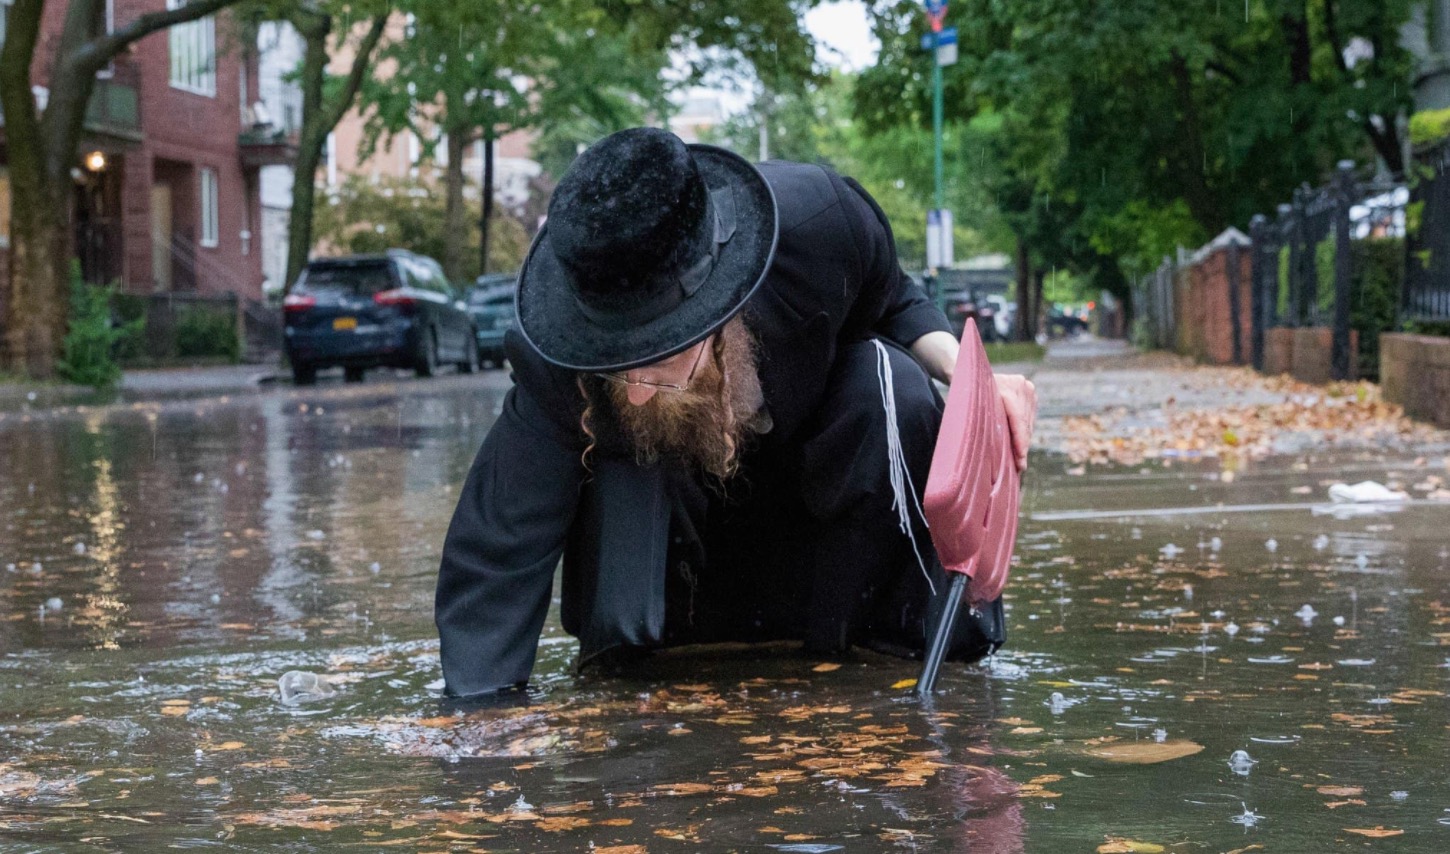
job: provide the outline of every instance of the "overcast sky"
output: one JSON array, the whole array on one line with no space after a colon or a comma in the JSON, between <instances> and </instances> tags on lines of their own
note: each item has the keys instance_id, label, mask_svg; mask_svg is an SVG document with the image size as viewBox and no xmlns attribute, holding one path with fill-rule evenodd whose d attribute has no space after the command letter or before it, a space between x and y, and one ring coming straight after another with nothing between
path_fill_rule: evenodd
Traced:
<instances>
[{"instance_id":1,"label":"overcast sky","mask_svg":"<svg viewBox=\"0 0 1450 854\"><path fill-rule=\"evenodd\" d=\"M806 14L806 26L818 43L818 58L825 64L858 70L868 67L873 63L879 50L879 43L871 33L864 3L857 0L846 0L842 2L828 2L814 8Z\"/></svg>"},{"instance_id":2,"label":"overcast sky","mask_svg":"<svg viewBox=\"0 0 1450 854\"><path fill-rule=\"evenodd\" d=\"M808 30L817 42L817 59L824 65L852 70L861 70L874 64L879 48L879 42L871 33L865 5L861 0L835 0L815 7L806 14L805 21ZM726 114L734 114L747 108L752 99L752 93L723 86L703 90L719 95Z\"/></svg>"}]
</instances>

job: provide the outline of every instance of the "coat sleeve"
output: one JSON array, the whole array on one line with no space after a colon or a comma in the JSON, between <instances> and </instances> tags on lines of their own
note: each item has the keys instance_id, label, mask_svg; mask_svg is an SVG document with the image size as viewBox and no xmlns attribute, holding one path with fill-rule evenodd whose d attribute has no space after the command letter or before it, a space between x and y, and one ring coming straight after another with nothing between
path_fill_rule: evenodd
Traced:
<instances>
[{"instance_id":1,"label":"coat sleeve","mask_svg":"<svg viewBox=\"0 0 1450 854\"><path fill-rule=\"evenodd\" d=\"M884 213L876 202L858 182L850 178L843 179L852 192L846 195L846 214L855 236L861 267L861 285L851 316L852 325L860 325L907 348L920 336L933 331L952 331L946 318L921 287L902 271L898 261L891 227Z\"/></svg>"},{"instance_id":2,"label":"coat sleeve","mask_svg":"<svg viewBox=\"0 0 1450 854\"><path fill-rule=\"evenodd\" d=\"M519 383L507 393L501 413L485 440L467 477L445 539L435 599L435 612L446 695L467 698L527 683L534 663L538 640L549 605L553 578L577 505L582 472L577 438L566 426L569 407L554 406L547 374L514 362Z\"/></svg>"}]
</instances>

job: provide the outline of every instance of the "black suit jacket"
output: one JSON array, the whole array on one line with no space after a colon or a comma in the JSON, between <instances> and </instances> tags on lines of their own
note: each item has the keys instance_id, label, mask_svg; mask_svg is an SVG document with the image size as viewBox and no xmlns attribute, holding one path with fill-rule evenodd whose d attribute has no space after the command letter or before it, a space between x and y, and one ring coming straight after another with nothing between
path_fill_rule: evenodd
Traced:
<instances>
[{"instance_id":1,"label":"black suit jacket","mask_svg":"<svg viewBox=\"0 0 1450 854\"><path fill-rule=\"evenodd\" d=\"M591 459L591 472L582 465L581 399L574 374L549 365L514 331L505 340L515 382L467 477L444 544L435 608L447 694L461 698L521 684L530 676L559 558L564 557L563 617L566 629L580 638L582 658L620 644L648 645L660 639L664 616L665 563L670 516L661 466L639 466L624 449L601 447ZM759 166L778 199L780 231L776 257L764 281L743 312L759 344L762 389L773 426L763 441L787 443L818 407L839 346L876 335L906 347L926 332L949 329L944 316L899 266L889 225L879 207L859 185L820 166L769 161Z\"/></svg>"}]
</instances>

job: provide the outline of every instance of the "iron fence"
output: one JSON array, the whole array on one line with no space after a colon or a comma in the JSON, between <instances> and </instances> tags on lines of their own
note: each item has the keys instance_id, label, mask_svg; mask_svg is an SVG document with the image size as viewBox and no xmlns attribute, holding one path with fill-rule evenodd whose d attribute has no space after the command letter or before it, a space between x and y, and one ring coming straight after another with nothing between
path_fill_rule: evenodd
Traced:
<instances>
[{"instance_id":1,"label":"iron fence","mask_svg":"<svg viewBox=\"0 0 1450 854\"><path fill-rule=\"evenodd\" d=\"M1251 225L1252 251L1251 360L1255 368L1264 369L1266 330L1278 328L1330 328L1330 376L1345 380L1353 375L1353 333L1358 331L1360 366L1373 373L1377 365L1377 334L1396 325L1394 302L1399 293L1411 193L1404 185L1357 180L1351 161L1340 163L1333 181L1319 189L1303 187L1295 191L1292 202L1279 206L1275 220L1256 215Z\"/></svg>"}]
</instances>

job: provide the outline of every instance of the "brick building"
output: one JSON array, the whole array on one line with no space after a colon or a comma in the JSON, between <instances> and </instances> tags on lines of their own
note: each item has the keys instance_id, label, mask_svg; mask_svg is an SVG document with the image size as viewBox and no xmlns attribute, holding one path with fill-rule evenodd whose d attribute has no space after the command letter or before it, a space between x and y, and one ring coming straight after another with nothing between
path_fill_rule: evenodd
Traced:
<instances>
[{"instance_id":1,"label":"brick building","mask_svg":"<svg viewBox=\"0 0 1450 854\"><path fill-rule=\"evenodd\" d=\"M293 153L280 134L255 122L249 106L258 98L255 50L242 50L226 14L174 27L142 39L98 75L75 168L75 251L88 281L119 284L127 292L234 293L253 301L262 298L260 235L259 168L270 163L287 162ZM67 4L51 2L45 10L32 76L40 105L44 103L48 79ZM174 4L177 0L113 0L106 4L107 28ZM0 207L6 212L0 224L0 251L9 247L9 159L0 145Z\"/></svg>"}]
</instances>

